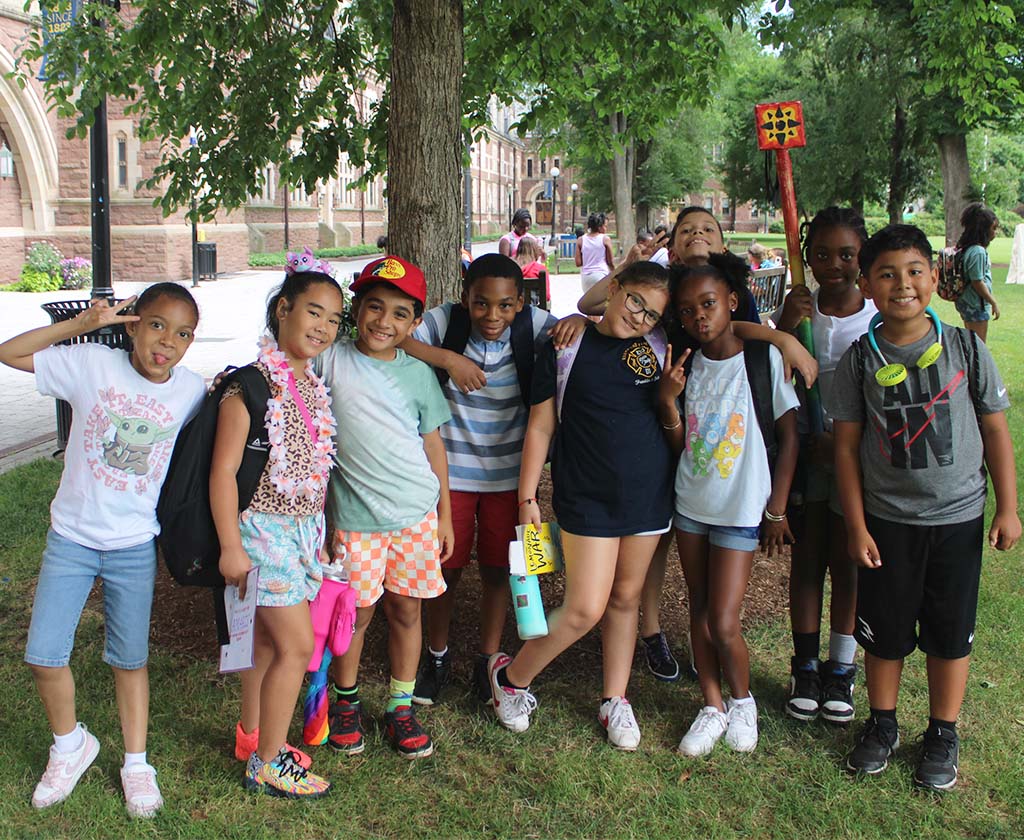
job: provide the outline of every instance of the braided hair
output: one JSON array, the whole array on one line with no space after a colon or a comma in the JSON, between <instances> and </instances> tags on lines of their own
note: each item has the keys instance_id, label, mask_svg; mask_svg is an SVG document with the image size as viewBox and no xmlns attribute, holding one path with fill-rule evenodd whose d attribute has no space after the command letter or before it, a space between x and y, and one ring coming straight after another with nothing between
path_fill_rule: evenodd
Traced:
<instances>
[{"instance_id":1,"label":"braided hair","mask_svg":"<svg viewBox=\"0 0 1024 840\"><path fill-rule=\"evenodd\" d=\"M844 227L854 232L860 240L861 246L867 241L868 237L863 217L852 208L840 207L832 205L819 211L810 222L805 221L800 228L800 238L802 245L801 253L805 263L810 264L810 248L814 240L822 231L837 227Z\"/></svg>"}]
</instances>

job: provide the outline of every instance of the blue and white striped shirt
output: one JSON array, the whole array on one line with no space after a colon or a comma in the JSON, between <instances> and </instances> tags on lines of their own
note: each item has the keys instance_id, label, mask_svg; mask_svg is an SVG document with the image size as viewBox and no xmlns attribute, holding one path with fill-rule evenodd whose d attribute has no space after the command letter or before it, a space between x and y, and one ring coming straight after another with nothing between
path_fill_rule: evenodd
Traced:
<instances>
[{"instance_id":1,"label":"blue and white striped shirt","mask_svg":"<svg viewBox=\"0 0 1024 840\"><path fill-rule=\"evenodd\" d=\"M439 428L448 456L450 489L465 492L498 492L516 489L528 415L522 399L511 344L509 327L497 341L485 341L473 328L463 355L481 368L488 379L485 387L464 395L450 379L443 388L453 419ZM446 303L424 313L423 321L413 334L416 339L437 347L442 346L453 304ZM549 341L548 330L557 322L554 317L542 309L531 307L535 354Z\"/></svg>"}]
</instances>

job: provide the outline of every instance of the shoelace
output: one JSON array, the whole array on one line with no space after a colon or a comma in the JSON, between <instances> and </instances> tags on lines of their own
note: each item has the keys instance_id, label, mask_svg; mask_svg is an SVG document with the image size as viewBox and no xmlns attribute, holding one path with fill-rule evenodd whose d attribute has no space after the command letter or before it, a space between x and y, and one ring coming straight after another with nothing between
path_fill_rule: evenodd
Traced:
<instances>
[{"instance_id":1,"label":"shoelace","mask_svg":"<svg viewBox=\"0 0 1024 840\"><path fill-rule=\"evenodd\" d=\"M831 700L836 700L849 701L850 689L850 681L846 676L839 674L827 674L822 682L822 692L826 699Z\"/></svg>"},{"instance_id":2,"label":"shoelace","mask_svg":"<svg viewBox=\"0 0 1024 840\"><path fill-rule=\"evenodd\" d=\"M694 734L703 734L713 723L717 724L719 720L717 711L713 712L706 710L702 710L698 715L693 725L692 729Z\"/></svg>"},{"instance_id":3,"label":"shoelace","mask_svg":"<svg viewBox=\"0 0 1024 840\"><path fill-rule=\"evenodd\" d=\"M868 727L861 739L862 742L871 739L875 740L890 750L893 749L899 731L895 727L889 728L883 728L877 719L872 718Z\"/></svg>"},{"instance_id":4,"label":"shoelace","mask_svg":"<svg viewBox=\"0 0 1024 840\"><path fill-rule=\"evenodd\" d=\"M952 757L954 742L951 738L947 739L942 733L930 733L926 732L923 741L923 760L944 763L948 762Z\"/></svg>"},{"instance_id":5,"label":"shoelace","mask_svg":"<svg viewBox=\"0 0 1024 840\"><path fill-rule=\"evenodd\" d=\"M159 798L159 793L155 784L155 773L151 772L133 772L124 774L123 780L126 791L126 798L131 799L135 799L141 797L146 797Z\"/></svg>"},{"instance_id":6,"label":"shoelace","mask_svg":"<svg viewBox=\"0 0 1024 840\"><path fill-rule=\"evenodd\" d=\"M728 717L732 718L737 717L741 719L743 723L749 726L753 726L756 721L756 707L752 704L735 705L731 708Z\"/></svg>"},{"instance_id":7,"label":"shoelace","mask_svg":"<svg viewBox=\"0 0 1024 840\"><path fill-rule=\"evenodd\" d=\"M422 730L415 718L411 712L400 716L396 714L392 717L392 721L400 741L404 741L424 736Z\"/></svg>"},{"instance_id":8,"label":"shoelace","mask_svg":"<svg viewBox=\"0 0 1024 840\"><path fill-rule=\"evenodd\" d=\"M795 693L799 696L814 696L819 693L821 686L821 679L819 673L811 669L806 669L798 668L794 674L795 686Z\"/></svg>"},{"instance_id":9,"label":"shoelace","mask_svg":"<svg viewBox=\"0 0 1024 840\"><path fill-rule=\"evenodd\" d=\"M612 704L609 714L609 728L630 729L637 727L636 721L631 709L631 705L626 701Z\"/></svg>"},{"instance_id":10,"label":"shoelace","mask_svg":"<svg viewBox=\"0 0 1024 840\"><path fill-rule=\"evenodd\" d=\"M519 714L530 715L537 707L537 701L534 695L527 690L512 692L506 690L503 693L506 700L515 712Z\"/></svg>"},{"instance_id":11,"label":"shoelace","mask_svg":"<svg viewBox=\"0 0 1024 840\"><path fill-rule=\"evenodd\" d=\"M357 729L359 724L359 713L357 707L353 704L349 704L339 711L336 716L338 720L338 728L342 730Z\"/></svg>"},{"instance_id":12,"label":"shoelace","mask_svg":"<svg viewBox=\"0 0 1024 840\"><path fill-rule=\"evenodd\" d=\"M654 658L660 662L667 664L673 657L665 635L663 633L659 633L656 640L649 646Z\"/></svg>"},{"instance_id":13,"label":"shoelace","mask_svg":"<svg viewBox=\"0 0 1024 840\"><path fill-rule=\"evenodd\" d=\"M307 776L309 771L301 766L298 762L298 757L296 753L284 750L279 755L275 763L281 776L285 778L289 777L296 782L302 782Z\"/></svg>"}]
</instances>

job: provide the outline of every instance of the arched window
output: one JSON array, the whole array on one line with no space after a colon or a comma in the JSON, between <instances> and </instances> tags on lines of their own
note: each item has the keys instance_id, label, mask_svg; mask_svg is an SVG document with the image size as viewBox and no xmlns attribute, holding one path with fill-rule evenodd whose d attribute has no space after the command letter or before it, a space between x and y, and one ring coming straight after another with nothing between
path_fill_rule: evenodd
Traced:
<instances>
[{"instance_id":1,"label":"arched window","mask_svg":"<svg viewBox=\"0 0 1024 840\"><path fill-rule=\"evenodd\" d=\"M5 140L0 139L0 178L13 178L15 175L14 162L14 157Z\"/></svg>"}]
</instances>

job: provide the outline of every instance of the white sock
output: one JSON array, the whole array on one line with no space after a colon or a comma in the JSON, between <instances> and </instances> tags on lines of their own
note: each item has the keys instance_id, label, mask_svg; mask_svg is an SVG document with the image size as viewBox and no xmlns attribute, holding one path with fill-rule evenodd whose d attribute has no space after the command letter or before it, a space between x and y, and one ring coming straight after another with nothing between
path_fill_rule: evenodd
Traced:
<instances>
[{"instance_id":1,"label":"white sock","mask_svg":"<svg viewBox=\"0 0 1024 840\"><path fill-rule=\"evenodd\" d=\"M735 706L741 706L754 703L754 699L752 694L748 693L747 697L741 698L731 698L731 704Z\"/></svg>"},{"instance_id":2,"label":"white sock","mask_svg":"<svg viewBox=\"0 0 1024 840\"><path fill-rule=\"evenodd\" d=\"M54 743L59 753L67 754L74 752L81 748L85 740L85 734L81 724L76 724L75 728L69 733L64 735L59 735L54 732Z\"/></svg>"},{"instance_id":3,"label":"white sock","mask_svg":"<svg viewBox=\"0 0 1024 840\"><path fill-rule=\"evenodd\" d=\"M850 635L837 633L833 631L830 633L829 650L829 658L842 664L850 665L854 663L856 653L857 643L854 636Z\"/></svg>"},{"instance_id":4,"label":"white sock","mask_svg":"<svg viewBox=\"0 0 1024 840\"><path fill-rule=\"evenodd\" d=\"M127 769L128 768L137 765L147 765L147 751L136 753L130 753L126 752L124 756L124 762L123 767Z\"/></svg>"},{"instance_id":5,"label":"white sock","mask_svg":"<svg viewBox=\"0 0 1024 840\"><path fill-rule=\"evenodd\" d=\"M449 649L447 645L445 647L441 652L435 651L428 645L428 649L429 653L432 657L438 658L442 657L447 654Z\"/></svg>"}]
</instances>

